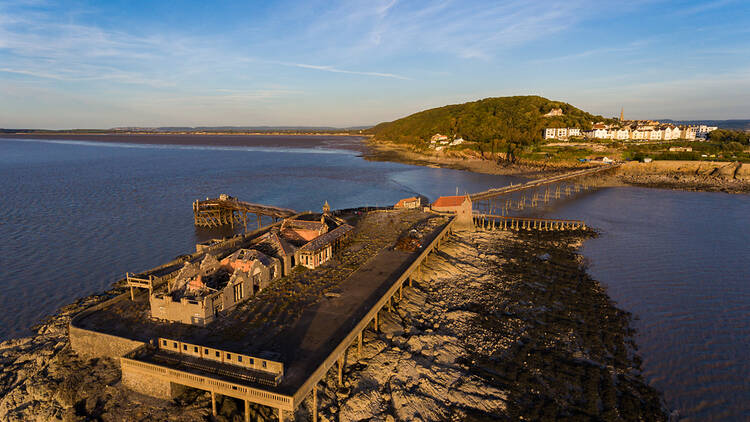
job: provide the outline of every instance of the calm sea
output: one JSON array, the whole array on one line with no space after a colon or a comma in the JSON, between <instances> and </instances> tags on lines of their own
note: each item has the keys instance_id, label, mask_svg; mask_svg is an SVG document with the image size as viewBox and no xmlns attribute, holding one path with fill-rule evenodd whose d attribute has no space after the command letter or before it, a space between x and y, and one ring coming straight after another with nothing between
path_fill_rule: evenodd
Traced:
<instances>
[{"instance_id":1,"label":"calm sea","mask_svg":"<svg viewBox=\"0 0 750 422\"><path fill-rule=\"evenodd\" d=\"M357 138L315 137L304 142L296 137L276 148L265 137L261 147L214 147L0 139L0 287L0 340L25 335L32 324L75 299L107 288L127 271L145 270L193 249L195 243L217 234L193 228L191 201L227 192L244 200L304 210L319 210L326 199L335 208L392 204L402 197L421 194L433 199L440 195L477 191L504 185L518 179L452 170L362 160ZM750 362L747 356L750 345L750 196L634 188L609 188L577 195L576 200L560 201L543 212L557 217L582 219L601 230L601 236L586 243L582 251L590 262L592 275L608 287L610 296L638 318L635 322L646 378L664 393L669 407L678 409L687 420L746 420L750 418Z\"/></svg>"}]
</instances>

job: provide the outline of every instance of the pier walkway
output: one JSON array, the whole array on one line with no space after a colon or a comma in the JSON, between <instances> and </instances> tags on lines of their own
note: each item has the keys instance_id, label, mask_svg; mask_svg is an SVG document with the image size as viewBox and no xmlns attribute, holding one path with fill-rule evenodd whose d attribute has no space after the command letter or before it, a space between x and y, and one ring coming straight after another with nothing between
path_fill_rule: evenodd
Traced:
<instances>
[{"instance_id":1,"label":"pier walkway","mask_svg":"<svg viewBox=\"0 0 750 422\"><path fill-rule=\"evenodd\" d=\"M563 174L535 180L517 185L512 185L499 188L494 188L481 192L470 194L471 201L475 201L487 200L495 197L525 190L572 179L585 177L612 170L620 166L622 164L609 164L609 165L574 171Z\"/></svg>"}]
</instances>

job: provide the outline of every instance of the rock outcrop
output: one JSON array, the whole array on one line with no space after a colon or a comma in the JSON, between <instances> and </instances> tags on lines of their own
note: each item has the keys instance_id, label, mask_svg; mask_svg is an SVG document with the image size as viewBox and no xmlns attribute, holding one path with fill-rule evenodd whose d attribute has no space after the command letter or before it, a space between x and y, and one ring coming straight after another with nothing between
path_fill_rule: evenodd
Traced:
<instances>
[{"instance_id":1,"label":"rock outcrop","mask_svg":"<svg viewBox=\"0 0 750 422\"><path fill-rule=\"evenodd\" d=\"M709 191L722 191L732 193L743 193L750 192L750 164L737 162L683 161L653 161L649 163L629 162L620 167L618 174L621 181L628 184L642 186L671 188L675 189Z\"/></svg>"}]
</instances>

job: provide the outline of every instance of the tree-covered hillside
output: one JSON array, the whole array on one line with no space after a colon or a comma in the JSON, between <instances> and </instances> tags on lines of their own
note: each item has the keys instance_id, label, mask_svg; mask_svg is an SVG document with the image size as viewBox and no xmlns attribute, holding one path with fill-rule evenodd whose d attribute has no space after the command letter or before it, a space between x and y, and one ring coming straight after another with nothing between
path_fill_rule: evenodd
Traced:
<instances>
[{"instance_id":1,"label":"tree-covered hillside","mask_svg":"<svg viewBox=\"0 0 750 422\"><path fill-rule=\"evenodd\" d=\"M533 143L542 140L542 130L547 127L577 127L583 130L590 129L592 122L605 121L603 117L589 114L567 103L549 100L539 96L515 96L491 98L462 104L446 106L423 111L391 122L381 123L369 130L376 140L385 140L398 143L407 143L417 145L428 143L431 136L438 133L451 137L455 136L483 144L510 143L521 145ZM559 108L563 111L563 116L543 117L546 113Z\"/></svg>"}]
</instances>

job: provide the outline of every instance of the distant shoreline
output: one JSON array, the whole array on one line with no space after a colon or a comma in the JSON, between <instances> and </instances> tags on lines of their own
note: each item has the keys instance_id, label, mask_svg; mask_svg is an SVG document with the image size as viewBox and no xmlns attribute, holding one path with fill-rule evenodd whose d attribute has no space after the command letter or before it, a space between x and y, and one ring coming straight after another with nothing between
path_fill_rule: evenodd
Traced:
<instances>
[{"instance_id":1,"label":"distant shoreline","mask_svg":"<svg viewBox=\"0 0 750 422\"><path fill-rule=\"evenodd\" d=\"M741 163L700 161L664 161L646 163L628 162L613 175L597 179L597 184L603 186L633 186L692 191L721 192L740 194L750 193L750 165ZM370 153L365 155L365 159L376 161L392 161L408 164L459 169L477 173L518 176L532 179L584 168L584 166L556 165L541 163L537 164L528 162L510 164L485 158L465 156L440 156L436 154L425 154L394 143L369 141Z\"/></svg>"},{"instance_id":2,"label":"distant shoreline","mask_svg":"<svg viewBox=\"0 0 750 422\"><path fill-rule=\"evenodd\" d=\"M0 133L0 139L30 139L72 141L90 141L106 143L128 143L150 145L220 146L229 147L276 147L299 148L316 148L323 147L356 151L362 153L366 152L367 148L362 140L365 136L353 135L316 133L271 133L243 134L230 133L218 134L166 133L89 133L85 134L69 133L56 133L52 134L42 133Z\"/></svg>"}]
</instances>

